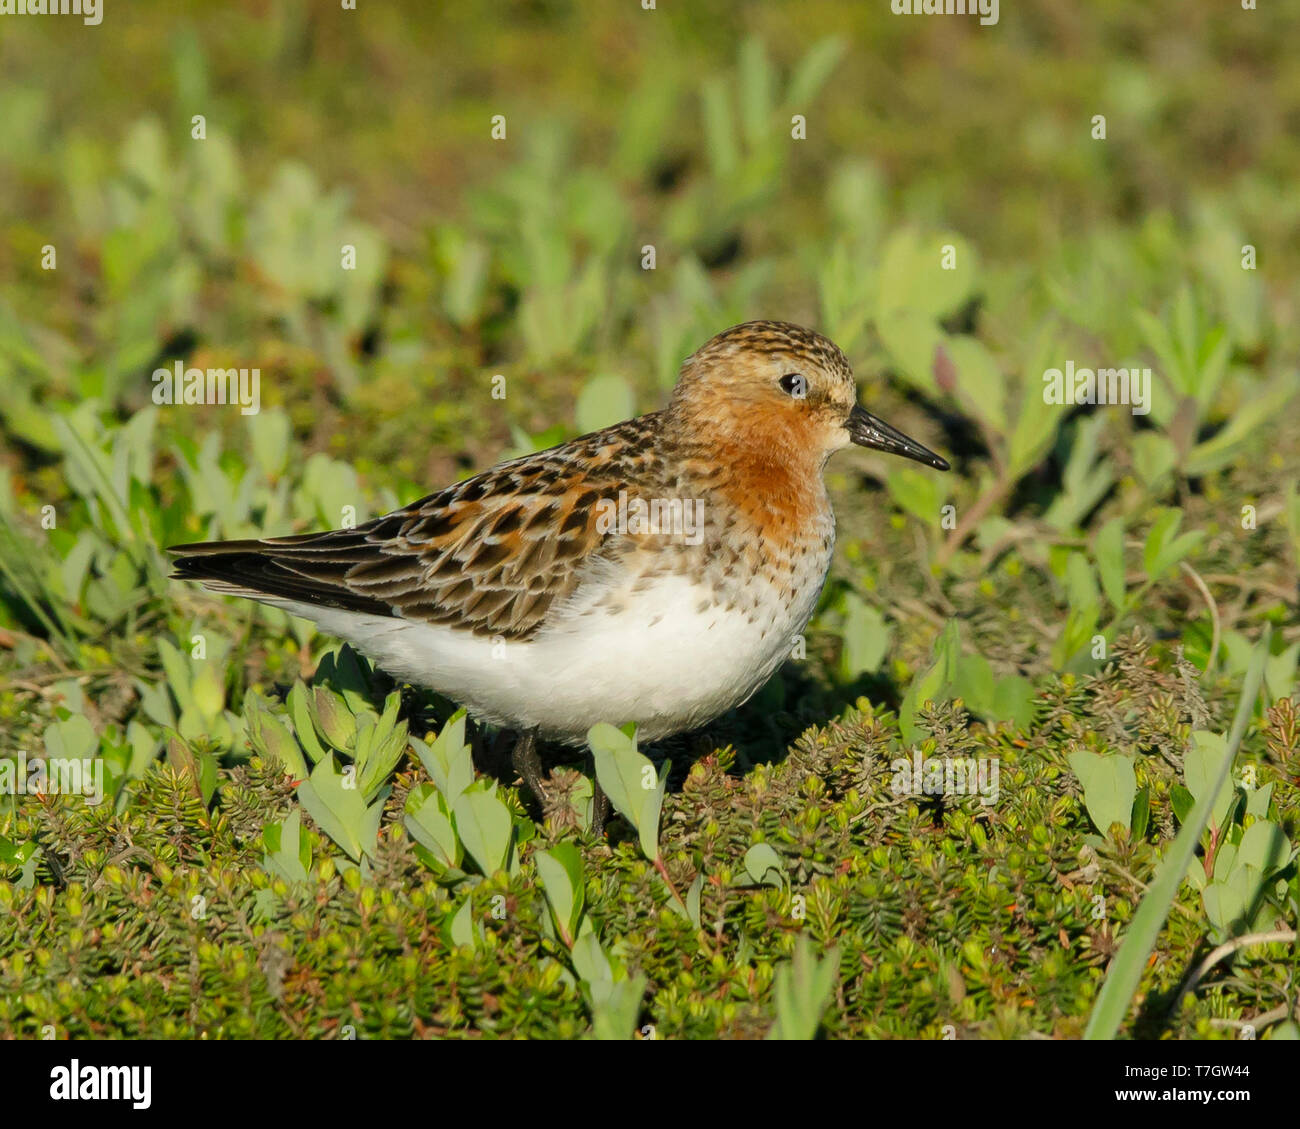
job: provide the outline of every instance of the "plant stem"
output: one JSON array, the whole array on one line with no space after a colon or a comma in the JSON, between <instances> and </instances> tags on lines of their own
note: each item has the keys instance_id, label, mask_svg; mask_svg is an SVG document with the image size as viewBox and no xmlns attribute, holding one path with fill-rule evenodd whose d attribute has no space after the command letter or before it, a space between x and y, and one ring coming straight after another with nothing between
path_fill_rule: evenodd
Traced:
<instances>
[{"instance_id":1,"label":"plant stem","mask_svg":"<svg viewBox=\"0 0 1300 1129\"><path fill-rule=\"evenodd\" d=\"M1014 480L1003 476L971 506L964 514L941 547L934 561L941 568L945 567L952 556L977 525L988 513L1010 490Z\"/></svg>"}]
</instances>

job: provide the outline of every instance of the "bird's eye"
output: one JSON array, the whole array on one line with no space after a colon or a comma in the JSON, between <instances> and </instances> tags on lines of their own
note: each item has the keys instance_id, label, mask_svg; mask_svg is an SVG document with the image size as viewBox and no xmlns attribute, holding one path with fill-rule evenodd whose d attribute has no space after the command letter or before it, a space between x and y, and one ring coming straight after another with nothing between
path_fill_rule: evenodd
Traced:
<instances>
[{"instance_id":1,"label":"bird's eye","mask_svg":"<svg viewBox=\"0 0 1300 1129\"><path fill-rule=\"evenodd\" d=\"M807 380L799 373L790 373L781 377L778 383L782 390L791 396L800 399L806 398L807 392Z\"/></svg>"}]
</instances>

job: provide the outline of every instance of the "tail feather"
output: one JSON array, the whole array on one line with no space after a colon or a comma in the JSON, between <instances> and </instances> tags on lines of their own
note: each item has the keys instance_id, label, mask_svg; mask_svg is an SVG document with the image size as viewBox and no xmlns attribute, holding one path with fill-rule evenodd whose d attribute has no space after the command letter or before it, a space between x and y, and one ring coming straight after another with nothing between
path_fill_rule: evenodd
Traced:
<instances>
[{"instance_id":1,"label":"tail feather","mask_svg":"<svg viewBox=\"0 0 1300 1129\"><path fill-rule=\"evenodd\" d=\"M252 540L198 543L168 547L167 551L178 555L171 578L201 582L211 590L258 599L289 600L375 615L394 616L394 606L350 588L345 581L347 572L357 564L373 559L376 548L361 535L353 536L351 530L268 540Z\"/></svg>"}]
</instances>

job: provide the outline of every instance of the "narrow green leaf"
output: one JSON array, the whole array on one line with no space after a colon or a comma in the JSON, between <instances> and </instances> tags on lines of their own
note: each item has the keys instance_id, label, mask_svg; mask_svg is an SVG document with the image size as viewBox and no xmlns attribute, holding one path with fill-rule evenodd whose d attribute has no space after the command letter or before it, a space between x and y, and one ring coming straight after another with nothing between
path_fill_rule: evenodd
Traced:
<instances>
[{"instance_id":1,"label":"narrow green leaf","mask_svg":"<svg viewBox=\"0 0 1300 1129\"><path fill-rule=\"evenodd\" d=\"M1095 557L1103 591L1114 609L1118 612L1124 605L1126 588L1124 551L1123 547L1124 523L1122 518L1116 518L1105 523L1097 536L1095 546Z\"/></svg>"},{"instance_id":2,"label":"narrow green leaf","mask_svg":"<svg viewBox=\"0 0 1300 1129\"><path fill-rule=\"evenodd\" d=\"M814 1037L832 997L839 964L838 950L833 948L819 961L813 954L811 946L806 937L799 935L792 960L777 967L774 979L773 993L776 1004L776 1021L768 1035L770 1040L810 1040Z\"/></svg>"},{"instance_id":3,"label":"narrow green leaf","mask_svg":"<svg viewBox=\"0 0 1300 1129\"><path fill-rule=\"evenodd\" d=\"M325 750L318 738L311 714L308 688L300 679L292 687L286 699L294 725L294 729L300 743L314 764L320 762L325 756Z\"/></svg>"},{"instance_id":4,"label":"narrow green leaf","mask_svg":"<svg viewBox=\"0 0 1300 1129\"><path fill-rule=\"evenodd\" d=\"M453 714L431 745L416 738L409 739L426 770L450 805L474 782L474 772L471 753L465 741L466 711L462 709Z\"/></svg>"},{"instance_id":5,"label":"narrow green leaf","mask_svg":"<svg viewBox=\"0 0 1300 1129\"><path fill-rule=\"evenodd\" d=\"M1150 802L1150 788L1145 786L1138 791L1134 801L1130 823L1133 839L1138 840L1145 836L1149 824Z\"/></svg>"},{"instance_id":6,"label":"narrow green leaf","mask_svg":"<svg viewBox=\"0 0 1300 1129\"><path fill-rule=\"evenodd\" d=\"M557 928L565 945L572 948L578 929L578 923L582 913L585 892L583 882L581 857L575 845L566 842L558 844L549 850L536 851L533 858Z\"/></svg>"},{"instance_id":7,"label":"narrow green leaf","mask_svg":"<svg viewBox=\"0 0 1300 1129\"><path fill-rule=\"evenodd\" d=\"M432 785L425 784L415 787L408 796L404 816L404 825L415 840L429 851L440 866L448 869L459 868L462 860L462 847L444 805L445 801Z\"/></svg>"},{"instance_id":8,"label":"narrow green leaf","mask_svg":"<svg viewBox=\"0 0 1300 1129\"><path fill-rule=\"evenodd\" d=\"M1141 981L1142 972L1170 910L1182 879L1193 859L1201 832L1210 818L1213 797L1219 790L1216 785L1200 798L1167 852L1132 921L1108 970L1085 1031L1085 1038L1107 1040L1115 1038ZM1252 658L1219 770L1219 784L1229 779L1233 761L1249 724L1262 682L1265 661L1268 655L1271 629L1266 628Z\"/></svg>"}]
</instances>

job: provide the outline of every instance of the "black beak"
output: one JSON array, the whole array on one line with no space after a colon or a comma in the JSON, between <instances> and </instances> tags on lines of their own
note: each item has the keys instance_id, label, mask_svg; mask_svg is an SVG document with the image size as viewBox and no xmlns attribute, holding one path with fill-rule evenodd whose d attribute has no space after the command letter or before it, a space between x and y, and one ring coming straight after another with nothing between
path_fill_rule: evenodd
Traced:
<instances>
[{"instance_id":1,"label":"black beak","mask_svg":"<svg viewBox=\"0 0 1300 1129\"><path fill-rule=\"evenodd\" d=\"M854 405L846 425L852 442L860 446L877 449L917 461L942 471L950 470L950 464L944 459L859 406Z\"/></svg>"}]
</instances>

